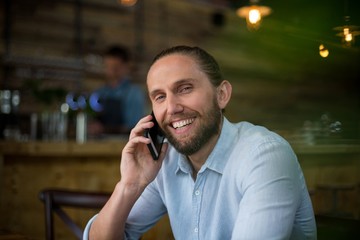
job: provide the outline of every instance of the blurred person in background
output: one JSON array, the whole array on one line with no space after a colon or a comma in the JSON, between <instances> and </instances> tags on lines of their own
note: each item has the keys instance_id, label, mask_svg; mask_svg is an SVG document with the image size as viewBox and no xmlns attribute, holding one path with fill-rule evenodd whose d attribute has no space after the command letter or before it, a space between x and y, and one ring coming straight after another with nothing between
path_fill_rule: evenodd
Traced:
<instances>
[{"instance_id":1,"label":"blurred person in background","mask_svg":"<svg viewBox=\"0 0 360 240\"><path fill-rule=\"evenodd\" d=\"M88 133L93 136L98 136L102 134L127 134L136 124L140 118L144 116L145 102L144 94L141 88L131 82L130 73L130 61L131 59L129 51L126 47L117 45L109 47L104 54L104 72L106 77L106 81L105 85L95 91L92 96L96 98L99 104L98 114L94 120L89 122Z\"/></svg>"}]
</instances>

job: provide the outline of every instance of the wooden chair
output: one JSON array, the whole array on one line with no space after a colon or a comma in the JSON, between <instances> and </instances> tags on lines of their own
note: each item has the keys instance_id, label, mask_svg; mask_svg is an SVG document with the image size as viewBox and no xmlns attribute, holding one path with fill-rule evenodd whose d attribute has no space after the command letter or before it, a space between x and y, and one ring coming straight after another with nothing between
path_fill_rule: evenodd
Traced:
<instances>
[{"instance_id":1,"label":"wooden chair","mask_svg":"<svg viewBox=\"0 0 360 240\"><path fill-rule=\"evenodd\" d=\"M53 212L55 212L60 218L69 228L75 235L78 239L82 239L83 231L69 216L62 208L63 207L83 208L88 209L99 209L103 207L108 200L111 194L110 193L88 192L78 191L74 191L59 189L45 189L39 193L40 200L44 203L45 211L45 222L46 240L54 240L54 221Z\"/></svg>"}]
</instances>

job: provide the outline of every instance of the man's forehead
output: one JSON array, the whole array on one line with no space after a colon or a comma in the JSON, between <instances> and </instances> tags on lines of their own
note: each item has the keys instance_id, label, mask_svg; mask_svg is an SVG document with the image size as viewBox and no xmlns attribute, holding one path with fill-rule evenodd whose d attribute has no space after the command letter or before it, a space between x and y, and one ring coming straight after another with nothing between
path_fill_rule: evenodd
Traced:
<instances>
[{"instance_id":1,"label":"man's forehead","mask_svg":"<svg viewBox=\"0 0 360 240\"><path fill-rule=\"evenodd\" d=\"M185 55L177 54L171 54L173 55L166 56L156 61L150 68L147 75L147 81L149 85L149 80L155 80L152 78L155 78L164 75L172 75L176 74L180 75L179 78L188 78L192 76L186 76L186 74L191 74L198 73L200 69L199 68L194 60L190 57Z\"/></svg>"},{"instance_id":2,"label":"man's forehead","mask_svg":"<svg viewBox=\"0 0 360 240\"><path fill-rule=\"evenodd\" d=\"M196 65L196 66L198 65L194 58L191 56L186 55L177 53L173 53L175 54L168 55L163 57L159 59L152 65L150 69L155 67L167 66L171 64L178 65L192 65L192 66Z\"/></svg>"}]
</instances>

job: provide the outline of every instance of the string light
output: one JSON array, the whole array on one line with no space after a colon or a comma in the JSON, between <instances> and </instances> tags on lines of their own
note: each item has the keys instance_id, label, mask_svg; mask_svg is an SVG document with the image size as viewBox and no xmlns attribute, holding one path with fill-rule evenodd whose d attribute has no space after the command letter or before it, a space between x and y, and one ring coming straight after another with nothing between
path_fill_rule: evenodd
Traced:
<instances>
[{"instance_id":1,"label":"string light","mask_svg":"<svg viewBox=\"0 0 360 240\"><path fill-rule=\"evenodd\" d=\"M320 56L324 58L328 57L329 53L329 50L322 44L320 44L319 48L319 52Z\"/></svg>"}]
</instances>

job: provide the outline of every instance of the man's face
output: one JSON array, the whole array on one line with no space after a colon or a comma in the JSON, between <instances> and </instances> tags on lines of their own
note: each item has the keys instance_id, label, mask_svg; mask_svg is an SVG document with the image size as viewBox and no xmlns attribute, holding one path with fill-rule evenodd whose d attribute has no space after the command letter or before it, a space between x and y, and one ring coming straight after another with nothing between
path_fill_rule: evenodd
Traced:
<instances>
[{"instance_id":1,"label":"man's face","mask_svg":"<svg viewBox=\"0 0 360 240\"><path fill-rule=\"evenodd\" d=\"M171 144L181 153L187 155L191 155L195 153L209 141L212 137L216 136L219 132L222 114L217 102L216 89L210 82L206 74L202 72L195 61L190 57L177 54L173 54L162 58L155 62L149 71L147 78L147 84L154 113L159 124Z\"/></svg>"},{"instance_id":2,"label":"man's face","mask_svg":"<svg viewBox=\"0 0 360 240\"><path fill-rule=\"evenodd\" d=\"M104 66L105 74L108 80L109 80L112 82L121 80L127 73L128 66L127 65L122 59L116 57L106 56L104 59Z\"/></svg>"}]
</instances>

